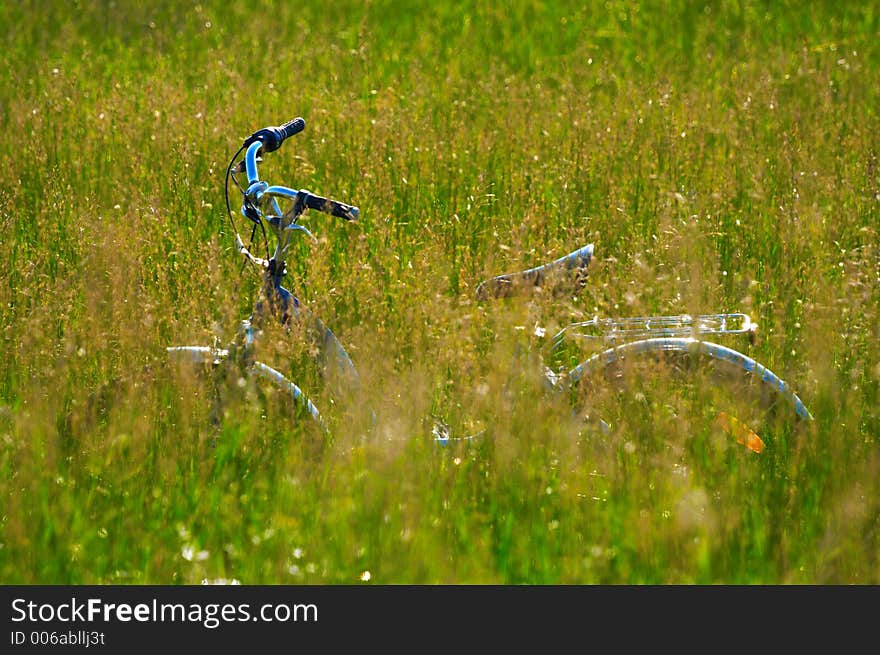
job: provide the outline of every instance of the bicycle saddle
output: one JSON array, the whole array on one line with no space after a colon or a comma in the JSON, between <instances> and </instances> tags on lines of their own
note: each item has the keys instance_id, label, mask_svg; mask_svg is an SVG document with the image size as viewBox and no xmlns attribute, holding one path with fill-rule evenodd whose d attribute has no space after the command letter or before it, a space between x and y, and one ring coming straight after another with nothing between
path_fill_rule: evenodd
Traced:
<instances>
[{"instance_id":1,"label":"bicycle saddle","mask_svg":"<svg viewBox=\"0 0 880 655\"><path fill-rule=\"evenodd\" d=\"M594 244L589 244L564 256L545 264L519 272L501 275L485 280L477 287L476 296L478 300L484 300L507 297L517 292L531 291L536 287L540 287L549 279L556 277L569 276L573 277L578 286L583 286L587 267L592 259L594 248Z\"/></svg>"}]
</instances>

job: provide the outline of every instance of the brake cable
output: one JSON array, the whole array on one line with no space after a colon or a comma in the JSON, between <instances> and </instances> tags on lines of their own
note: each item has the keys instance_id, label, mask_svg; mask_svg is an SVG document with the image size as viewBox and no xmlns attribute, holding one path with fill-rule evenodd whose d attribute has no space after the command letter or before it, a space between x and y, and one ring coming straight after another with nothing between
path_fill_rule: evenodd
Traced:
<instances>
[{"instance_id":1,"label":"brake cable","mask_svg":"<svg viewBox=\"0 0 880 655\"><path fill-rule=\"evenodd\" d=\"M224 191L227 216L233 231L234 236L239 240L237 227L234 220L229 195L229 179L231 178L242 193L245 193L232 171L234 165L241 153L245 148L244 144L236 152L231 159L227 167L224 184ZM257 225L261 228L266 250L266 259L269 260L269 241L262 221L255 220L248 248L248 251L254 244ZM240 273L243 271L248 259L244 260Z\"/></svg>"}]
</instances>

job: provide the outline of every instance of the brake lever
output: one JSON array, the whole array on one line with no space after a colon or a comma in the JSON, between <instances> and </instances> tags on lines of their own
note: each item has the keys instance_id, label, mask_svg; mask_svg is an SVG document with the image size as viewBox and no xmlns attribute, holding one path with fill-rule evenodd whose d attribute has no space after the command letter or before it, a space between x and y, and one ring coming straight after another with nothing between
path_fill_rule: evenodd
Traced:
<instances>
[{"instance_id":1,"label":"brake lever","mask_svg":"<svg viewBox=\"0 0 880 655\"><path fill-rule=\"evenodd\" d=\"M303 231L306 235L312 239L313 243L318 243L318 239L305 227L301 225L297 224L291 224L284 229L291 230Z\"/></svg>"},{"instance_id":2,"label":"brake lever","mask_svg":"<svg viewBox=\"0 0 880 655\"><path fill-rule=\"evenodd\" d=\"M238 174L246 172L246 162L243 158L232 170L232 172ZM263 158L258 155L255 160L259 164L263 162Z\"/></svg>"}]
</instances>

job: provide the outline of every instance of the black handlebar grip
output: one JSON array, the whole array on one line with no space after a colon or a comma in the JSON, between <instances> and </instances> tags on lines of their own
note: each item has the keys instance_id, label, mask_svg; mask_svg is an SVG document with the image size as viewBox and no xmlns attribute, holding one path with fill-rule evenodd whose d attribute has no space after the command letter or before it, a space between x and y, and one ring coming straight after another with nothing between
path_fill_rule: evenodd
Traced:
<instances>
[{"instance_id":1,"label":"black handlebar grip","mask_svg":"<svg viewBox=\"0 0 880 655\"><path fill-rule=\"evenodd\" d=\"M254 133L245 140L243 147L248 147L253 143L259 141L262 145L262 149L265 154L279 149L285 139L302 131L305 127L305 122L303 118L298 117L279 127L266 127Z\"/></svg>"},{"instance_id":2,"label":"black handlebar grip","mask_svg":"<svg viewBox=\"0 0 880 655\"><path fill-rule=\"evenodd\" d=\"M286 123L279 128L282 135L282 140L295 135L303 131L305 127L305 120L301 117L297 117Z\"/></svg>"},{"instance_id":3,"label":"black handlebar grip","mask_svg":"<svg viewBox=\"0 0 880 655\"><path fill-rule=\"evenodd\" d=\"M344 203L312 194L308 193L305 200L305 204L308 208L323 212L350 221L356 221L359 217L359 207L348 205Z\"/></svg>"},{"instance_id":4,"label":"black handlebar grip","mask_svg":"<svg viewBox=\"0 0 880 655\"><path fill-rule=\"evenodd\" d=\"M331 215L342 218L349 221L357 221L359 217L359 207L349 205L337 201L329 200L328 201L331 211L330 210Z\"/></svg>"}]
</instances>

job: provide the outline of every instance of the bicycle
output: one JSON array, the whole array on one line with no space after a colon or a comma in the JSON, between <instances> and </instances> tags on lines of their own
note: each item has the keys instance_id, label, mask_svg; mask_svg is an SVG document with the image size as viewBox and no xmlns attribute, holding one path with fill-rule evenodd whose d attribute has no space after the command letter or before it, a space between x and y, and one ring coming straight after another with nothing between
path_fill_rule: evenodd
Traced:
<instances>
[{"instance_id":1,"label":"bicycle","mask_svg":"<svg viewBox=\"0 0 880 655\"><path fill-rule=\"evenodd\" d=\"M255 359L254 349L267 321L275 321L288 328L296 321L306 319L308 336L317 343L322 354L333 353L342 376L355 386L359 383L358 374L347 352L331 330L317 317L305 315L300 302L282 283L287 271L286 260L293 235L298 232L316 241L314 235L298 221L308 209L315 210L349 221L357 221L360 210L355 206L317 195L303 189L297 190L284 186L270 185L260 178L258 164L262 162L261 156L278 150L285 140L301 132L305 127L305 120L298 117L278 127L272 126L261 129L247 137L231 159L226 171L224 188L227 213L238 253L250 264L262 271L263 279L261 293L249 317L241 321L235 337L228 347L210 346L170 346L165 350L172 355L187 356L194 362L208 365L214 373L215 406L213 412L214 427L219 427L221 398L220 391L230 370L267 380L292 398L326 433L328 428L320 412L299 386L274 367ZM258 257L244 244L234 220L229 197L230 179L242 194L241 214L253 224L251 245L258 228L266 243L266 257ZM274 252L270 254L267 224L275 238ZM247 186L243 186L235 175L246 173Z\"/></svg>"},{"instance_id":2,"label":"bicycle","mask_svg":"<svg viewBox=\"0 0 880 655\"><path fill-rule=\"evenodd\" d=\"M738 350L706 339L745 334L754 342L757 327L745 313L724 314L655 316L587 320L570 324L555 333L545 348L544 387L551 396L570 396L581 424L598 427L605 434L624 426L633 406L625 404L634 399L638 408L662 408L669 416L707 416L709 423L756 453L765 450L764 432L774 432L778 423L800 425L813 417L789 385L764 365ZM353 389L359 384L357 371L344 347L329 328L302 308L299 300L282 285L291 240L296 233L315 240L314 235L298 221L309 208L352 222L359 218L358 207L289 187L270 185L259 177L260 156L276 151L289 138L304 130L305 121L299 117L279 127L262 128L249 136L228 163L224 185L227 211L239 255L262 272L263 280L260 296L229 346L170 346L167 351L206 365L214 374L214 426L220 425L223 388L231 371L268 381L305 410L325 434L330 432L322 414L297 384L275 368L254 358L254 347L268 320L288 328L296 322L305 323L326 368L334 366ZM583 287L594 255L594 244L589 244L553 261L520 272L496 276L481 283L475 293L481 303L564 281ZM266 257L257 257L243 242L235 224L229 196L231 179L242 195L241 214L253 224L251 244L258 229L266 242ZM474 439L484 432L455 437L444 417L436 417L432 436L438 444ZM601 345L599 351L585 356L580 349L569 347L579 341ZM687 411L671 404L674 396L693 400ZM648 395L650 380L662 380L663 387ZM266 224L275 238L274 252L270 254ZM248 183L244 187L236 176L245 172ZM614 390L603 395L596 393L599 386Z\"/></svg>"}]
</instances>

